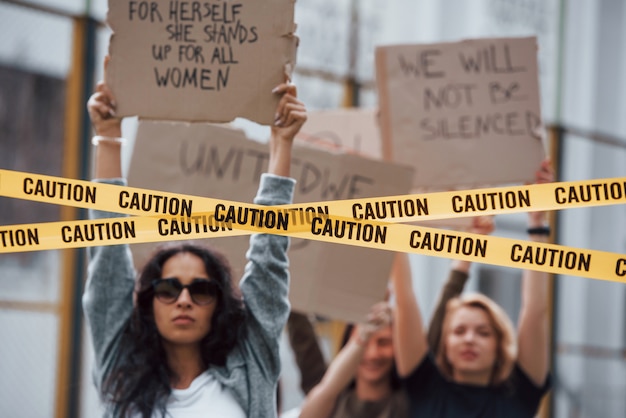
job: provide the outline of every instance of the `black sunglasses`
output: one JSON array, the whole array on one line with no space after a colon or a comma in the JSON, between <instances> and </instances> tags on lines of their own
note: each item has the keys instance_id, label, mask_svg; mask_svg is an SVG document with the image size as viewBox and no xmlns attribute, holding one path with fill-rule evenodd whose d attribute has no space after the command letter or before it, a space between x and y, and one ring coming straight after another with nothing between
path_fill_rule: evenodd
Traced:
<instances>
[{"instance_id":1,"label":"black sunglasses","mask_svg":"<svg viewBox=\"0 0 626 418\"><path fill-rule=\"evenodd\" d=\"M152 282L155 297L162 302L167 304L171 304L177 301L184 288L187 288L193 302L198 305L207 305L213 302L219 293L219 284L214 280L195 278L190 284L184 285L176 278L164 278L162 279L157 279Z\"/></svg>"}]
</instances>

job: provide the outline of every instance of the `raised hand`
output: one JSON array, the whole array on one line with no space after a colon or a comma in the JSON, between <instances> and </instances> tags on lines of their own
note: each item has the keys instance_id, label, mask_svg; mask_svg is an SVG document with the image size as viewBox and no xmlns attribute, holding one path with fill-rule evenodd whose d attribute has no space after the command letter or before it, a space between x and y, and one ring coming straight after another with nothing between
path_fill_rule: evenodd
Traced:
<instances>
[{"instance_id":1,"label":"raised hand","mask_svg":"<svg viewBox=\"0 0 626 418\"><path fill-rule=\"evenodd\" d=\"M535 174L535 184L543 184L553 182L555 181L554 171L552 167L550 159L544 159ZM543 226L546 219L546 212L542 211L535 212L529 212L529 227L538 227Z\"/></svg>"},{"instance_id":2,"label":"raised hand","mask_svg":"<svg viewBox=\"0 0 626 418\"><path fill-rule=\"evenodd\" d=\"M297 99L297 90L295 85L286 83L276 86L273 90L274 94L282 95L276 109L275 120L272 126L272 136L282 140L292 141L299 130L307 119L306 107L301 101Z\"/></svg>"},{"instance_id":3,"label":"raised hand","mask_svg":"<svg viewBox=\"0 0 626 418\"><path fill-rule=\"evenodd\" d=\"M495 228L495 224L493 216L480 216L472 218L472 224L467 228L467 232L472 233L487 235L491 234Z\"/></svg>"},{"instance_id":4,"label":"raised hand","mask_svg":"<svg viewBox=\"0 0 626 418\"><path fill-rule=\"evenodd\" d=\"M96 89L87 102L87 107L90 118L96 134L97 135L108 137L121 137L121 119L117 117L115 113L116 105L112 91L109 88L102 80L97 84Z\"/></svg>"},{"instance_id":5,"label":"raised hand","mask_svg":"<svg viewBox=\"0 0 626 418\"><path fill-rule=\"evenodd\" d=\"M307 116L305 105L297 99L297 91L294 85L288 83L284 83L277 86L273 89L273 93L282 95L277 106L274 123L271 128L270 151L270 158L268 172L274 174L282 176L290 176L291 152L294 138L306 120Z\"/></svg>"},{"instance_id":6,"label":"raised hand","mask_svg":"<svg viewBox=\"0 0 626 418\"><path fill-rule=\"evenodd\" d=\"M372 335L390 324L392 319L392 313L391 308L388 302L379 302L372 307L370 313L366 316L365 321L357 326L356 335L360 344L366 344Z\"/></svg>"}]
</instances>

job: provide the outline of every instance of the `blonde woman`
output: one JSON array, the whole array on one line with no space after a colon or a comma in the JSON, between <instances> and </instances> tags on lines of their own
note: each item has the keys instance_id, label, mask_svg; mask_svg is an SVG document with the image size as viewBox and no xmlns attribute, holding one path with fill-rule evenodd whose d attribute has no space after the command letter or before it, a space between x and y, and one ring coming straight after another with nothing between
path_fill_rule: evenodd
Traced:
<instances>
[{"instance_id":1,"label":"blonde woman","mask_svg":"<svg viewBox=\"0 0 626 418\"><path fill-rule=\"evenodd\" d=\"M512 417L532 417L536 414L539 404L549 385L548 372L549 367L547 310L548 306L548 282L546 273L527 270L523 275L521 296L522 300L517 332L517 341L511 321L500 307L486 296L477 294L463 295L448 302L444 314L441 336L436 346L430 346L422 324L419 306L413 292L410 276L399 274L393 276L396 299L394 323L394 343L397 369L404 382L410 402L410 417L448 418L471 417L489 418ZM529 213L529 239L538 242L546 242L549 230L545 226L545 213ZM544 161L537 175L537 183L553 182L553 173L548 160Z\"/></svg>"}]
</instances>

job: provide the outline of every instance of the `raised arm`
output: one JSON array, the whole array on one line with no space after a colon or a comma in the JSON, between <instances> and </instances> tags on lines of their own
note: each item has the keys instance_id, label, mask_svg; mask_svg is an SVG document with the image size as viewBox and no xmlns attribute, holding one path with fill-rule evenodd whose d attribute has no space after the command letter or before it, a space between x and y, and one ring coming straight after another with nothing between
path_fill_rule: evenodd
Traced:
<instances>
[{"instance_id":1,"label":"raised arm","mask_svg":"<svg viewBox=\"0 0 626 418\"><path fill-rule=\"evenodd\" d=\"M278 86L272 91L276 94L283 94L277 106L274 125L272 126L270 144L270 155L268 173L285 177L290 177L291 159L291 152L294 138L306 120L307 117L305 105L297 99L297 91L294 85L285 83Z\"/></svg>"},{"instance_id":2,"label":"raised arm","mask_svg":"<svg viewBox=\"0 0 626 418\"><path fill-rule=\"evenodd\" d=\"M113 94L107 85L102 80L96 85L96 90L89 99L87 105L88 112L95 132L94 142L96 147L95 152L95 162L94 177L97 179L118 179L122 177L121 164L121 119L117 118L115 114L115 109L116 105Z\"/></svg>"},{"instance_id":3,"label":"raised arm","mask_svg":"<svg viewBox=\"0 0 626 418\"><path fill-rule=\"evenodd\" d=\"M272 359L264 362L263 367L270 367L265 371L270 375L278 374L280 367L278 359L278 340L286 322L290 309L288 300L289 274L289 264L287 253L289 242L288 237L274 234L253 234L250 238L250 247L246 255L248 260L240 285L248 313L248 330L252 343L248 348L255 358ZM294 137L306 119L306 108L297 98L295 85L281 84L274 89L275 93L281 95L276 112L276 117L269 145L270 155L268 172L262 175L260 185L254 203L262 205L279 205L292 203L295 180L289 178L292 146Z\"/></svg>"},{"instance_id":4,"label":"raised arm","mask_svg":"<svg viewBox=\"0 0 626 418\"><path fill-rule=\"evenodd\" d=\"M117 179L122 177L121 164L121 147L122 143L121 138L122 134L121 129L121 119L116 116L116 104L114 95L104 81L100 81L97 85L95 91L87 102L87 107L91 122L95 132L94 142L96 143L94 177L97 179ZM104 62L104 69L105 73L110 56L106 56Z\"/></svg>"},{"instance_id":5,"label":"raised arm","mask_svg":"<svg viewBox=\"0 0 626 418\"><path fill-rule=\"evenodd\" d=\"M533 270L525 270L522 279L522 297L518 329L518 343L519 347L518 364L522 369L537 386L543 385L547 376L549 367L548 305L548 294L549 278L547 273ZM537 174L537 183L545 183L554 181L554 175L549 160L544 160ZM530 212L528 228L540 228L546 226L546 216L544 212ZM529 234L530 240L537 242L548 242L548 235L539 233Z\"/></svg>"},{"instance_id":6,"label":"raised arm","mask_svg":"<svg viewBox=\"0 0 626 418\"><path fill-rule=\"evenodd\" d=\"M428 328L428 344L431 350L436 351L439 345L441 337L443 322L445 315L447 302L451 299L457 297L461 294L468 279L471 266L471 262L463 260L453 260L451 266L448 278L442 289L440 296ZM494 224L493 217L489 216L480 216L473 219L471 225L467 229L469 233L484 234L491 234L494 229Z\"/></svg>"},{"instance_id":7,"label":"raised arm","mask_svg":"<svg viewBox=\"0 0 626 418\"><path fill-rule=\"evenodd\" d=\"M398 253L395 257L392 273L392 281L394 288L395 301L393 335L393 340L397 371L401 377L409 375L422 360L428 351L428 344L417 300L413 290L408 255L404 253Z\"/></svg>"},{"instance_id":8,"label":"raised arm","mask_svg":"<svg viewBox=\"0 0 626 418\"><path fill-rule=\"evenodd\" d=\"M101 385L114 363L117 352L115 348L131 314L133 305L133 294L135 273L128 245L110 245L112 246L91 247L87 250L89 255L88 276L82 301L94 348L96 361L95 374L97 384ZM100 181L116 184L123 184L120 159L121 153L121 120L115 116L115 103L113 95L104 82L100 82L87 103L87 107L94 130L95 162L94 177ZM91 209L89 215L91 219L107 218L121 215Z\"/></svg>"},{"instance_id":9,"label":"raised arm","mask_svg":"<svg viewBox=\"0 0 626 418\"><path fill-rule=\"evenodd\" d=\"M367 344L375 332L389 325L391 318L391 313L387 302L380 302L374 306L366 318L366 322L357 326L346 344L331 363L320 383L309 392L301 408L300 418L328 418L335 408L340 394L344 391L355 377L359 364L365 352Z\"/></svg>"}]
</instances>

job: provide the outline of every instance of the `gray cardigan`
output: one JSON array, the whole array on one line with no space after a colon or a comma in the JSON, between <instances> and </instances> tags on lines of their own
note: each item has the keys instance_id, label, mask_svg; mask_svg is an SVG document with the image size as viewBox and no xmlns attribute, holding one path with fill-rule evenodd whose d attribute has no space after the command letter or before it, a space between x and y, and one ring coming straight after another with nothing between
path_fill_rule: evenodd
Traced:
<instances>
[{"instance_id":1,"label":"gray cardigan","mask_svg":"<svg viewBox=\"0 0 626 418\"><path fill-rule=\"evenodd\" d=\"M280 373L279 338L287 320L290 309L288 298L289 277L287 251L289 243L288 237L268 234L256 234L250 236L250 247L246 255L248 260L240 285L247 312L246 337L237 343L228 356L225 366L208 369L223 386L229 389L248 416L263 418L276 416L276 385ZM89 259L88 278L82 303L94 346L95 356L94 380L98 389L112 370L118 357L120 337L133 309L133 294L135 274L132 258L128 245L93 247L88 250ZM291 204L295 183L293 179L267 174L262 175L258 192L253 202L263 205ZM120 216L109 212L91 211L90 218L95 219ZM109 404L105 417L117 416ZM125 185L123 178L106 182Z\"/></svg>"}]
</instances>

